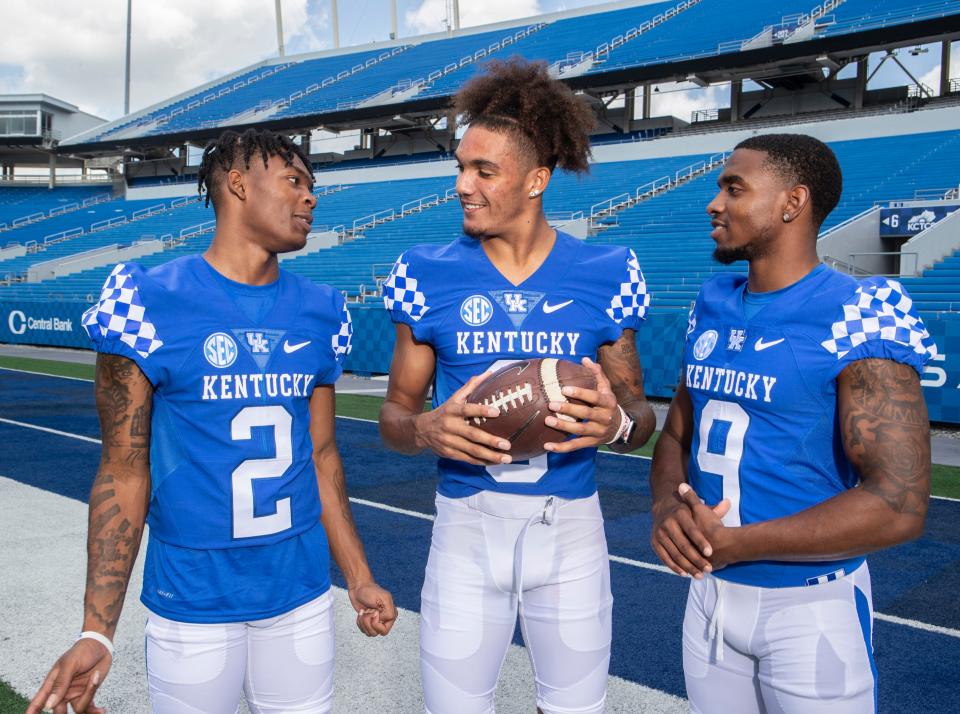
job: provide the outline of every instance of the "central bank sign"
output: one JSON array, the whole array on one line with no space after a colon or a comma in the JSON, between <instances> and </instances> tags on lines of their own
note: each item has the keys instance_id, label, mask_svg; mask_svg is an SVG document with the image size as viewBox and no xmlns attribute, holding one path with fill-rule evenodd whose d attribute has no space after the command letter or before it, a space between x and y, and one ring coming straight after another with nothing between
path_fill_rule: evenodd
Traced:
<instances>
[{"instance_id":1,"label":"central bank sign","mask_svg":"<svg viewBox=\"0 0 960 714\"><path fill-rule=\"evenodd\" d=\"M8 315L7 323L10 331L13 335L23 335L28 331L51 332L73 332L73 320L54 316L50 317L36 317L28 315L21 310L12 310Z\"/></svg>"}]
</instances>

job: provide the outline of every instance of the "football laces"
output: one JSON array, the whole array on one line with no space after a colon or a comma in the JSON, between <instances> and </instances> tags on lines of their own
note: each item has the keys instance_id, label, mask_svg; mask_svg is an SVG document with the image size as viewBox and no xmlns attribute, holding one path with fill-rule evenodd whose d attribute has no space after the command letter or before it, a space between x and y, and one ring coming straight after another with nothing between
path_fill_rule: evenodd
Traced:
<instances>
[{"instance_id":1,"label":"football laces","mask_svg":"<svg viewBox=\"0 0 960 714\"><path fill-rule=\"evenodd\" d=\"M533 401L533 385L529 382L525 382L505 391L498 392L488 397L480 403L484 406L492 406L496 408L503 414L524 404ZM473 417L474 424L482 424L487 420L485 417Z\"/></svg>"}]
</instances>

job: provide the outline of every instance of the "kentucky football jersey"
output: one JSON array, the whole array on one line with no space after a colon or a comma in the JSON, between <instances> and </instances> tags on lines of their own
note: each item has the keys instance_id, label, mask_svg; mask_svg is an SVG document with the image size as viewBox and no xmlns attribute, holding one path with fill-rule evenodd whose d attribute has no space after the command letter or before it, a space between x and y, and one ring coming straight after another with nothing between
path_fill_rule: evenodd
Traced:
<instances>
[{"instance_id":1,"label":"kentucky football jersey","mask_svg":"<svg viewBox=\"0 0 960 714\"><path fill-rule=\"evenodd\" d=\"M860 479L845 454L837 421L837 375L853 361L871 358L891 359L921 371L937 350L904 289L897 281L874 277L860 281L821 265L792 286L772 294L749 318L745 310L746 276L718 274L703 285L690 315L684 355L684 383L693 405L693 435L688 475L692 486L708 505L730 498L731 508L723 520L726 526L738 526L795 514L856 486ZM828 562L742 562L715 572L716 577L743 584L770 587L802 586L835 579L856 569L865 559L860 557Z\"/></svg>"},{"instance_id":2,"label":"kentucky football jersey","mask_svg":"<svg viewBox=\"0 0 960 714\"><path fill-rule=\"evenodd\" d=\"M120 355L134 361L154 386L150 459L151 497L147 520L150 530L141 600L152 610L169 619L191 622L224 622L260 619L281 614L320 595L329 588L329 553L320 517L321 508L309 432L309 400L315 386L335 383L349 350L352 332L349 315L339 292L281 270L267 313L255 322L226 281L201 256L189 256L146 271L136 264L119 264L106 281L99 301L84 314L83 323L98 352Z\"/></svg>"},{"instance_id":3,"label":"kentucky football jersey","mask_svg":"<svg viewBox=\"0 0 960 714\"><path fill-rule=\"evenodd\" d=\"M488 259L479 240L464 236L445 246L418 246L399 256L384 287L384 301L393 321L409 325L416 340L432 344L436 354L433 405L438 407L474 375L479 375L495 365L527 358L552 357L578 362L585 356L596 359L599 346L617 340L625 329L638 329L650 304L645 282L634 252L621 247L590 245L559 231L550 253L536 272L519 285L511 284ZM583 449L567 454L550 453L522 462L484 467L444 458L439 459L439 493L455 499L485 490L531 495L554 495L567 498L583 498L595 493L594 465L596 449Z\"/></svg>"}]
</instances>

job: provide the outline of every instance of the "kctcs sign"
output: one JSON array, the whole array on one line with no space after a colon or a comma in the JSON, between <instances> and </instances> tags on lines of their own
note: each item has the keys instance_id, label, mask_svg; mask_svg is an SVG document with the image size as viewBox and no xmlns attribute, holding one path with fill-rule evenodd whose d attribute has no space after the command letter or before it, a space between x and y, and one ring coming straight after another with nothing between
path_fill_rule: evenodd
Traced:
<instances>
[{"instance_id":1,"label":"kctcs sign","mask_svg":"<svg viewBox=\"0 0 960 714\"><path fill-rule=\"evenodd\" d=\"M911 237L925 230L941 220L958 208L958 206L926 206L920 207L885 208L880 211L880 235L886 237Z\"/></svg>"}]
</instances>

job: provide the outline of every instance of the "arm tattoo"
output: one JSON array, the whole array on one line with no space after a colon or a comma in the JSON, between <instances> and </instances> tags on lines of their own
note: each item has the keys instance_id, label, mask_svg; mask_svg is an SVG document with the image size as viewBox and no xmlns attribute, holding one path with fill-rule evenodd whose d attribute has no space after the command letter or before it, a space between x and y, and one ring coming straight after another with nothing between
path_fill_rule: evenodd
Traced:
<instances>
[{"instance_id":1,"label":"arm tattoo","mask_svg":"<svg viewBox=\"0 0 960 714\"><path fill-rule=\"evenodd\" d=\"M149 494L149 452L152 409L152 389L137 366L125 357L101 354L97 361L95 392L102 433L101 467L90 493L87 550L88 555L85 612L87 621L110 634L116 629L130 575L138 553Z\"/></svg>"},{"instance_id":2,"label":"arm tattoo","mask_svg":"<svg viewBox=\"0 0 960 714\"><path fill-rule=\"evenodd\" d=\"M870 359L854 362L844 370L841 380L846 389L841 391L842 434L847 454L860 472L862 489L879 497L896 513L924 518L930 489L930 439L927 412L917 373L910 366L883 359Z\"/></svg>"},{"instance_id":3,"label":"arm tattoo","mask_svg":"<svg viewBox=\"0 0 960 714\"><path fill-rule=\"evenodd\" d=\"M626 405L637 400L645 401L642 369L639 362L639 358L635 342L635 331L625 329L620 338L612 344L602 346L599 351L598 356L605 374L609 380L613 391L621 405Z\"/></svg>"}]
</instances>

